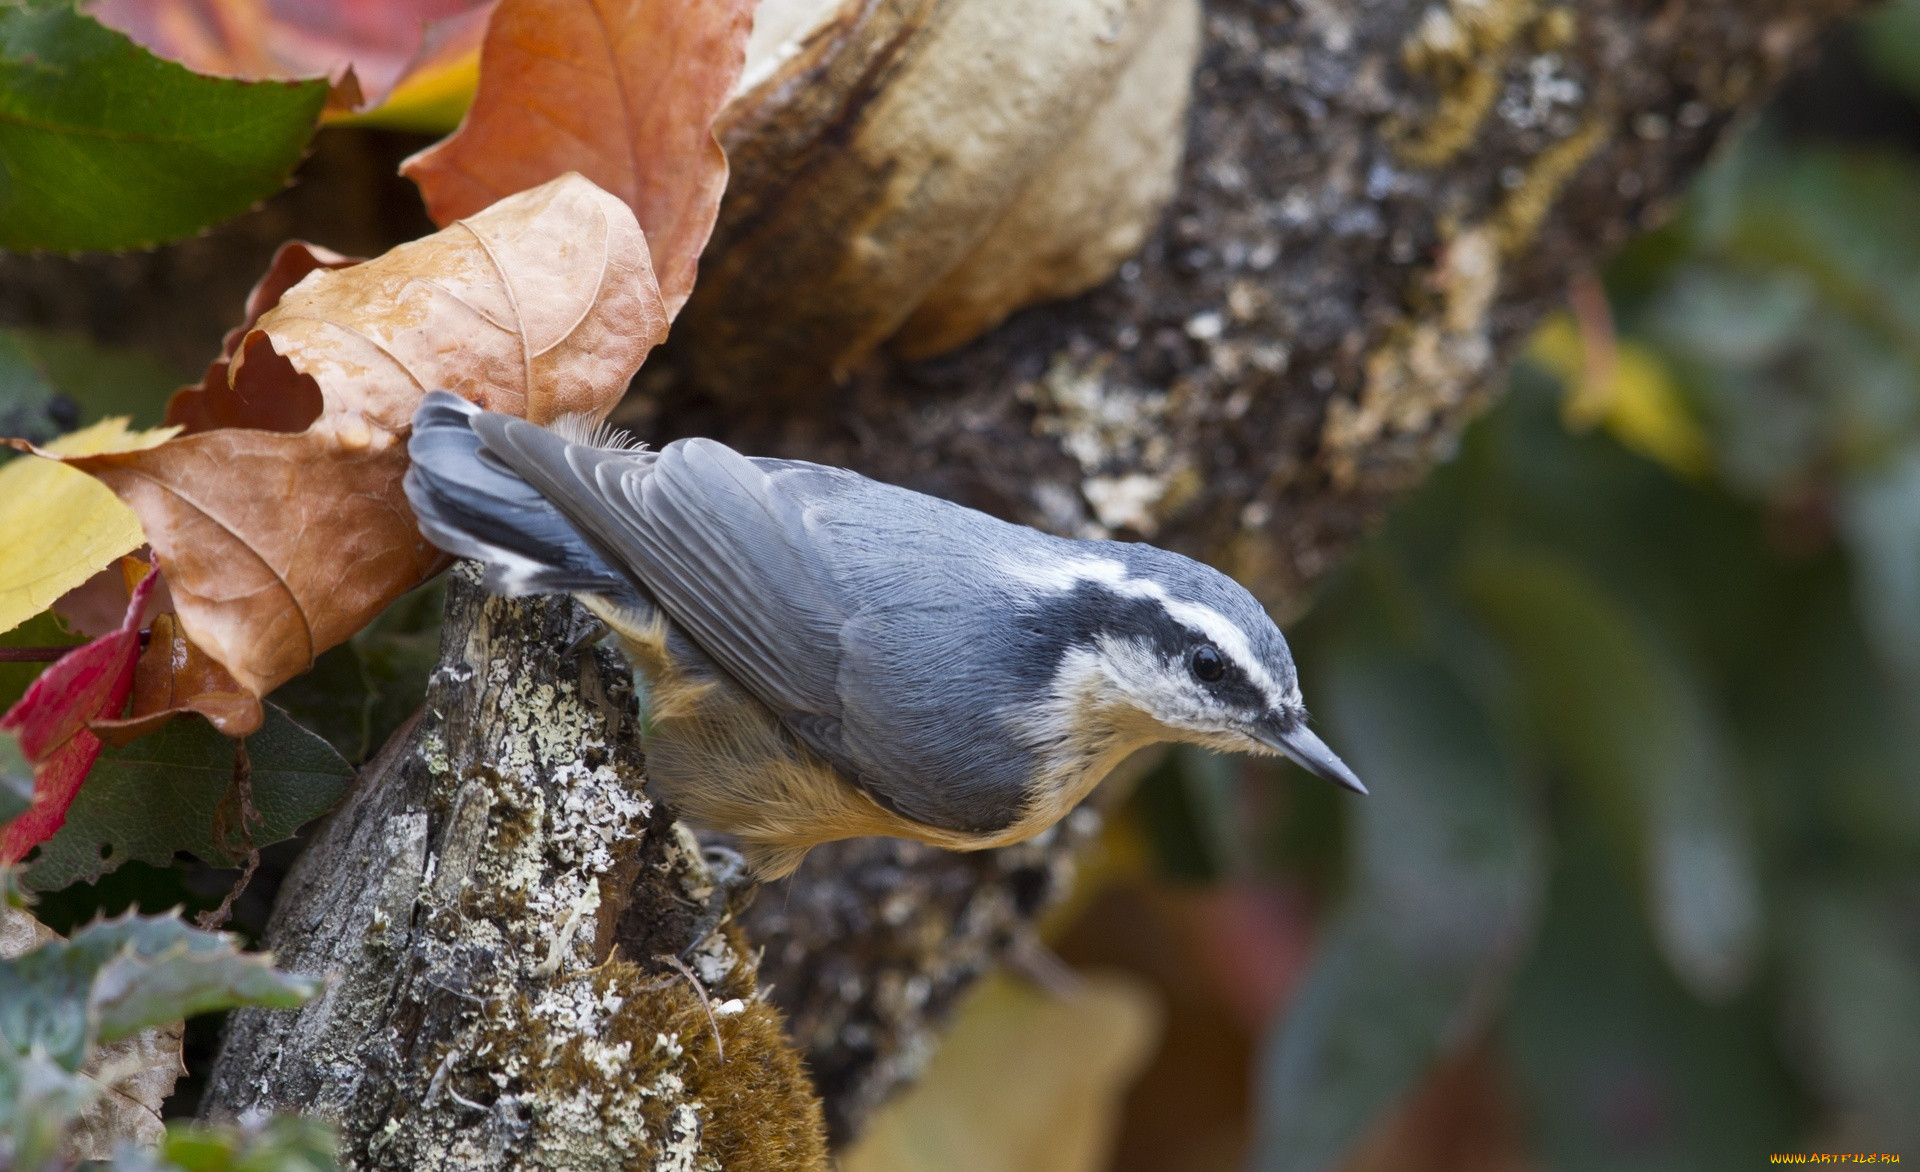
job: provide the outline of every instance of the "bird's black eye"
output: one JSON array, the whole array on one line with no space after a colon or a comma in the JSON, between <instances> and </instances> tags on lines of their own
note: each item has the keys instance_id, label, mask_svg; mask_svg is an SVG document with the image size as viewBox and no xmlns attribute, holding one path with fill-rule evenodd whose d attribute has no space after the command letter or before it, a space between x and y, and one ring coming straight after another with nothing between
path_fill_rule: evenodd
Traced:
<instances>
[{"instance_id":1,"label":"bird's black eye","mask_svg":"<svg viewBox=\"0 0 1920 1172\"><path fill-rule=\"evenodd\" d=\"M1192 653L1190 663L1193 675L1202 682L1211 683L1221 680L1226 673L1226 663L1219 650L1210 644L1203 644Z\"/></svg>"}]
</instances>

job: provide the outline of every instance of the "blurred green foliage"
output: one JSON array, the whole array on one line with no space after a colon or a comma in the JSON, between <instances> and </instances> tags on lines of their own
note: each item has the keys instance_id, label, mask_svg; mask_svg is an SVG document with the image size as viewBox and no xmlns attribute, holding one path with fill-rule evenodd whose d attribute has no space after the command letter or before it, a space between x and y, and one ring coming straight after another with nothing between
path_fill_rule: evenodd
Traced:
<instances>
[{"instance_id":1,"label":"blurred green foliage","mask_svg":"<svg viewBox=\"0 0 1920 1172\"><path fill-rule=\"evenodd\" d=\"M125 1147L113 1164L114 1172L332 1172L336 1167L336 1138L330 1125L316 1118L276 1114L265 1119L218 1125L173 1121L168 1124L166 1138L158 1152Z\"/></svg>"},{"instance_id":2,"label":"blurred green foliage","mask_svg":"<svg viewBox=\"0 0 1920 1172\"><path fill-rule=\"evenodd\" d=\"M140 352L102 345L82 336L45 330L0 328L0 437L25 439L38 444L107 416L127 416L136 429L160 425L169 394L187 381L180 373ZM0 463L16 456L12 449L0 449Z\"/></svg>"},{"instance_id":3,"label":"blurred green foliage","mask_svg":"<svg viewBox=\"0 0 1920 1172\"><path fill-rule=\"evenodd\" d=\"M0 1166L27 1172L72 1167L61 1149L83 1113L111 1084L138 1071L124 1065L112 1074L88 1067L105 1045L195 1014L241 1005L292 1007L303 1004L322 988L319 979L275 971L269 957L237 951L233 938L191 928L174 916L129 916L89 924L67 939L53 938L0 961ZM274 1149L292 1153L270 1162L239 1162L230 1157L258 1145L261 1129L202 1130L179 1137L196 1160L175 1160L173 1134L160 1161L148 1153L130 1153L127 1162L140 1167L329 1168L324 1129L312 1123L279 1124L282 1140ZM220 1149L230 1153L225 1163L217 1159Z\"/></svg>"},{"instance_id":4,"label":"blurred green foliage","mask_svg":"<svg viewBox=\"0 0 1920 1172\"><path fill-rule=\"evenodd\" d=\"M1440 1058L1490 1038L1510 1072L1537 1155L1557 1170L1736 1169L1785 1150L1920 1151L1920 155L1920 101L1913 101L1909 143L1841 144L1769 116L1717 159L1674 221L1619 256L1607 274L1615 334L1557 322L1512 376L1505 400L1470 430L1461 449L1330 584L1293 639L1310 705L1374 795L1346 805L1346 875L1303 986L1275 1024L1264 1063L1256 1167L1280 1170L1333 1168ZM1882 84L1920 96L1920 2L1902 0L1864 24L1860 52ZM1597 345L1615 372L1608 386L1582 385ZM1143 801L1167 802L1178 786L1158 780Z\"/></svg>"}]
</instances>

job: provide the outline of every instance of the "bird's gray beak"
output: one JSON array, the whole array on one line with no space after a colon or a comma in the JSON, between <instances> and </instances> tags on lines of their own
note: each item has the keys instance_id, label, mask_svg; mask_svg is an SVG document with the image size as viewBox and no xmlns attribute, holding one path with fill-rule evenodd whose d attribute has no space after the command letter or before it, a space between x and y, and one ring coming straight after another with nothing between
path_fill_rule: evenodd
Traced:
<instances>
[{"instance_id":1,"label":"bird's gray beak","mask_svg":"<svg viewBox=\"0 0 1920 1172\"><path fill-rule=\"evenodd\" d=\"M1288 722L1272 719L1260 721L1251 728L1251 735L1261 743L1276 750L1316 776L1365 796L1369 791L1353 771L1316 735L1307 726L1304 719L1295 718Z\"/></svg>"}]
</instances>

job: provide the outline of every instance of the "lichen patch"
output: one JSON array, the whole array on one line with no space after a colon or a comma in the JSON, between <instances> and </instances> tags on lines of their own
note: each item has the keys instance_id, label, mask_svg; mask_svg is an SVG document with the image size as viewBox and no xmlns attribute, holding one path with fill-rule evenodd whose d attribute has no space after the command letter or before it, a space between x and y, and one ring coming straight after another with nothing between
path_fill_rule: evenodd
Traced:
<instances>
[{"instance_id":1,"label":"lichen patch","mask_svg":"<svg viewBox=\"0 0 1920 1172\"><path fill-rule=\"evenodd\" d=\"M1033 407L1035 432L1055 437L1061 448L1083 471L1079 492L1092 511L1093 521L1082 523L1080 536L1105 537L1122 528L1150 537L1157 533L1163 518L1189 495L1195 475L1168 433L1175 394L1111 381L1104 361L1082 366L1065 353L1058 355L1043 377L1019 387L1019 396ZM1190 319L1185 330L1198 342L1219 339L1223 326L1219 313L1207 312Z\"/></svg>"}]
</instances>

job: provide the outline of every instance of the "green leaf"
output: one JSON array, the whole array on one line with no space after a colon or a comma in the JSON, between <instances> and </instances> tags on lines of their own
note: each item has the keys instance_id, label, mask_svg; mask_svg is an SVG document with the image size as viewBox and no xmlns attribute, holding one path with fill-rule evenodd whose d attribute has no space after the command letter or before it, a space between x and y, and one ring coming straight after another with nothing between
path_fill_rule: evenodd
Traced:
<instances>
[{"instance_id":1,"label":"green leaf","mask_svg":"<svg viewBox=\"0 0 1920 1172\"><path fill-rule=\"evenodd\" d=\"M0 249L102 250L141 247L187 235L245 210L281 188L313 134L328 89L326 81L252 82L207 78L156 56L62 2L0 4Z\"/></svg>"},{"instance_id":2,"label":"green leaf","mask_svg":"<svg viewBox=\"0 0 1920 1172\"><path fill-rule=\"evenodd\" d=\"M292 1007L303 1003L319 990L319 981L272 970L269 956L237 952L232 936L193 929L173 916L145 917L130 914L90 925L64 940L51 940L11 960L0 960L0 1042L16 1055L42 1051L66 1070L79 1071L96 1044L117 1040L145 1028L201 1012L244 1005Z\"/></svg>"},{"instance_id":3,"label":"green leaf","mask_svg":"<svg viewBox=\"0 0 1920 1172\"><path fill-rule=\"evenodd\" d=\"M65 826L44 845L24 876L27 887L47 891L94 877L132 858L162 866L171 862L176 851L188 851L217 866L237 865L245 856L237 809L228 793L233 781L235 743L197 717L183 715L153 734L102 754L69 810ZM353 770L328 744L269 703L261 730L247 738L254 806L262 820L251 827L253 845L263 846L291 837L300 826L330 809L341 798ZM224 799L227 824L225 837L216 835Z\"/></svg>"},{"instance_id":4,"label":"green leaf","mask_svg":"<svg viewBox=\"0 0 1920 1172\"><path fill-rule=\"evenodd\" d=\"M1910 912L1884 893L1826 884L1811 887L1789 902L1784 957L1789 996L1789 1024L1799 1049L1807 1056L1816 1090L1848 1123L1848 1143L1884 1152L1920 1149L1920 1049L1913 1044L1920 1035L1920 943L1911 934Z\"/></svg>"},{"instance_id":5,"label":"green leaf","mask_svg":"<svg viewBox=\"0 0 1920 1172\"><path fill-rule=\"evenodd\" d=\"M1788 1085L1771 1050L1773 1024L1756 1004L1708 1005L1681 988L1656 951L1643 918L1633 914L1633 894L1587 820L1567 827L1538 944L1515 987L1500 1033L1506 1044L1542 1167L1562 1172L1741 1172L1764 1164L1768 1153L1821 1147L1805 1142Z\"/></svg>"},{"instance_id":6,"label":"green leaf","mask_svg":"<svg viewBox=\"0 0 1920 1172\"><path fill-rule=\"evenodd\" d=\"M34 784L33 769L20 750L17 736L11 732L0 731L0 829L31 806Z\"/></svg>"},{"instance_id":7,"label":"green leaf","mask_svg":"<svg viewBox=\"0 0 1920 1172\"><path fill-rule=\"evenodd\" d=\"M116 1160L116 1172L330 1172L337 1167L336 1140L332 1128L322 1119L278 1114L261 1121L217 1125L177 1120L168 1123L166 1138L158 1152L125 1153Z\"/></svg>"},{"instance_id":8,"label":"green leaf","mask_svg":"<svg viewBox=\"0 0 1920 1172\"><path fill-rule=\"evenodd\" d=\"M344 759L353 763L365 759L368 736L368 714L373 701L358 653L351 641L333 647L317 656L311 669L283 683L269 695L270 702L281 707L294 719L326 741Z\"/></svg>"},{"instance_id":9,"label":"green leaf","mask_svg":"<svg viewBox=\"0 0 1920 1172\"><path fill-rule=\"evenodd\" d=\"M283 684L270 697L304 725L320 734L349 761L361 762L379 750L393 732L418 710L424 699L428 675L438 661L441 624L444 612L445 581L443 576L395 600L382 614L349 641L318 656L313 669Z\"/></svg>"},{"instance_id":10,"label":"green leaf","mask_svg":"<svg viewBox=\"0 0 1920 1172\"><path fill-rule=\"evenodd\" d=\"M1662 952L1685 984L1703 998L1723 999L1745 987L1758 959L1762 922L1754 843L1725 732L1709 708L1701 687L1619 602L1554 553L1489 548L1462 563L1460 582L1514 660L1532 722L1585 790L1599 816L1609 819L1637 856Z\"/></svg>"},{"instance_id":11,"label":"green leaf","mask_svg":"<svg viewBox=\"0 0 1920 1172\"><path fill-rule=\"evenodd\" d=\"M143 1029L201 1013L243 1005L276 1008L298 1007L319 991L322 983L316 978L287 974L272 968L270 956L237 952L228 941L216 946L195 946L183 942L155 955L121 954L100 968L91 992L98 1042L110 1042L133 1034ZM213 934L194 932L195 942Z\"/></svg>"},{"instance_id":12,"label":"green leaf","mask_svg":"<svg viewBox=\"0 0 1920 1172\"><path fill-rule=\"evenodd\" d=\"M62 1153L63 1141L70 1126L100 1093L100 1084L87 1076L68 1070L42 1053L22 1053L0 1044L0 1163L23 1172L41 1169L58 1169L70 1166Z\"/></svg>"},{"instance_id":13,"label":"green leaf","mask_svg":"<svg viewBox=\"0 0 1920 1172\"><path fill-rule=\"evenodd\" d=\"M1276 1172L1335 1167L1380 1114L1411 1088L1434 1061L1481 1029L1530 933L1540 879L1538 834L1492 728L1452 675L1426 662L1398 653L1346 651L1314 691L1343 751L1372 788L1372 797L1354 803L1358 841L1355 889L1332 923L1300 991L1268 1043L1259 1095L1263 1108L1255 1167Z\"/></svg>"}]
</instances>

